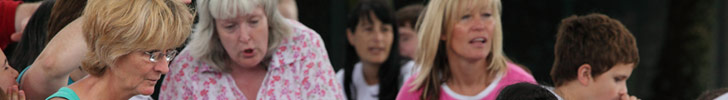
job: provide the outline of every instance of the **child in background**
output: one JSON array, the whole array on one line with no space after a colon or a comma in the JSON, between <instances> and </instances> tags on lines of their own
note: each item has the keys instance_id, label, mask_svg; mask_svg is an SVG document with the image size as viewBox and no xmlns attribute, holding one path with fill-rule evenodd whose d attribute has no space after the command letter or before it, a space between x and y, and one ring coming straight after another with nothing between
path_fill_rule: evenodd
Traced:
<instances>
[{"instance_id":1,"label":"child in background","mask_svg":"<svg viewBox=\"0 0 728 100\"><path fill-rule=\"evenodd\" d=\"M550 74L556 88L549 88L560 100L576 100L599 99L623 100L628 99L633 100L638 98L633 96L629 96L627 90L626 82L633 70L639 62L639 55L635 38L625 26L619 21L602 14L591 14L584 16L572 16L562 20L561 24L558 29L557 38L555 45L555 61Z\"/></svg>"},{"instance_id":2,"label":"child in background","mask_svg":"<svg viewBox=\"0 0 728 100\"><path fill-rule=\"evenodd\" d=\"M410 60L414 58L414 52L416 48L415 48L417 44L417 35L415 29L416 23L419 16L424 8L424 6L420 4L413 4L404 7L400 9L396 12L396 18L398 29L399 39L398 44L399 42L399 52L401 56L405 59L409 59Z\"/></svg>"},{"instance_id":3,"label":"child in background","mask_svg":"<svg viewBox=\"0 0 728 100\"><path fill-rule=\"evenodd\" d=\"M416 23L421 13L424 8L424 6L420 4L414 4L403 7L396 12L396 22L398 29L399 38L397 42L399 45L399 54L402 56L403 70L402 72L408 72L406 73L401 73L400 76L405 76L402 78L406 78L410 76L414 66L414 55L417 44L417 35L415 29Z\"/></svg>"}]
</instances>

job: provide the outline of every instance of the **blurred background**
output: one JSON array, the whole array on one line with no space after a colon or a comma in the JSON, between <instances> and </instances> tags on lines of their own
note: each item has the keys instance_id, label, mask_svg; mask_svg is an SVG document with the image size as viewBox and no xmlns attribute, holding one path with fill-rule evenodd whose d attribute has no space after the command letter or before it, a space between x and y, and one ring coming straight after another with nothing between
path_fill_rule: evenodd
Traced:
<instances>
[{"instance_id":1,"label":"blurred background","mask_svg":"<svg viewBox=\"0 0 728 100\"><path fill-rule=\"evenodd\" d=\"M590 13L602 13L619 20L632 32L636 38L640 55L640 62L627 82L630 94L646 100L685 100L694 99L703 92L714 89L728 87L728 0L502 0L503 11L502 20L504 35L504 47L506 55L515 62L525 66L531 70L533 75L540 84L547 85L552 85L549 73L554 60L554 47L556 30L562 18L574 15L584 15ZM342 66L345 60L353 57L347 57L345 47L346 43L345 32L346 20L349 8L354 6L358 0L296 0L299 21L318 32L324 40L333 66L337 70ZM419 3L424 5L427 0L390 0L390 5L397 9L407 5ZM24 0L29 3L37 0Z\"/></svg>"}]
</instances>

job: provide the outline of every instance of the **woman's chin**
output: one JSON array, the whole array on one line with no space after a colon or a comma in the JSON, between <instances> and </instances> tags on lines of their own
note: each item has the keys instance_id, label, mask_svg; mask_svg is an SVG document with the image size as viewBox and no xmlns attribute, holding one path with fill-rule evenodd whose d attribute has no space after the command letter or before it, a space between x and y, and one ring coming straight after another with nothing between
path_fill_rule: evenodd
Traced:
<instances>
[{"instance_id":1,"label":"woman's chin","mask_svg":"<svg viewBox=\"0 0 728 100\"><path fill-rule=\"evenodd\" d=\"M259 59L248 59L240 60L236 62L240 67L247 68L252 68L257 67L257 65L261 63L263 61L262 58L262 57Z\"/></svg>"},{"instance_id":2,"label":"woman's chin","mask_svg":"<svg viewBox=\"0 0 728 100\"><path fill-rule=\"evenodd\" d=\"M481 53L469 53L469 55L462 55L464 56L463 58L470 60L477 60L486 59L488 55L489 54Z\"/></svg>"},{"instance_id":3,"label":"woman's chin","mask_svg":"<svg viewBox=\"0 0 728 100\"><path fill-rule=\"evenodd\" d=\"M153 94L155 89L154 90L154 86L150 86L152 87L146 87L139 90L139 93L143 95L149 95Z\"/></svg>"}]
</instances>

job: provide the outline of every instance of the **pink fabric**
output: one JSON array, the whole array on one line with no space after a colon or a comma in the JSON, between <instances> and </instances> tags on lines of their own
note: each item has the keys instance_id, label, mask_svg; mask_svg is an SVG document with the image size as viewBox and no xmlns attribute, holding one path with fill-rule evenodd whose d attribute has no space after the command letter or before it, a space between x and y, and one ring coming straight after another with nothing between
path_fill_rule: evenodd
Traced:
<instances>
[{"instance_id":1,"label":"pink fabric","mask_svg":"<svg viewBox=\"0 0 728 100\"><path fill-rule=\"evenodd\" d=\"M329 61L328 55L321 38L316 32L296 21L288 21L293 30L292 36L284 40L276 52L274 52L267 74L257 94L257 99L265 100L286 99L327 100L344 99L341 88L335 78L335 73ZM239 90L230 74L212 69L208 64L199 60L191 56L189 52L183 50L182 52L170 66L170 72L167 74L161 87L160 100L246 100L245 94Z\"/></svg>"},{"instance_id":2,"label":"pink fabric","mask_svg":"<svg viewBox=\"0 0 728 100\"><path fill-rule=\"evenodd\" d=\"M507 62L508 67L507 71L500 81L498 82L494 91L489 94L484 98L480 99L483 100L494 100L502 89L509 85L521 82L529 82L535 84L537 84L535 80L532 75L531 75L527 72L517 65L510 62ZM419 89L416 91L410 92L409 90L415 87L408 85L413 81L414 81L416 75L411 75L413 76L409 77L398 93L397 100L420 100L420 96L422 95L422 91L423 90ZM440 100L456 100L456 99L446 93L445 92L445 91L441 89L440 94Z\"/></svg>"}]
</instances>

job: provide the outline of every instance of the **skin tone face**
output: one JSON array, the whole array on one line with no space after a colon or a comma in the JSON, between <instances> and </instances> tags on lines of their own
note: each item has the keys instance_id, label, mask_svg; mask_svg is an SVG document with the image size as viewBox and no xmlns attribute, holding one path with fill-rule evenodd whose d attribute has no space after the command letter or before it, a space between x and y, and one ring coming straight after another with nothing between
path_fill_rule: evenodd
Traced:
<instances>
[{"instance_id":1,"label":"skin tone face","mask_svg":"<svg viewBox=\"0 0 728 100\"><path fill-rule=\"evenodd\" d=\"M262 7L257 7L250 13L238 16L234 18L226 19L215 19L215 26L217 33L224 48L234 65L232 66L240 66L246 68L252 68L258 66L263 59L267 51L268 46L269 30L266 16Z\"/></svg>"},{"instance_id":2,"label":"skin tone face","mask_svg":"<svg viewBox=\"0 0 728 100\"><path fill-rule=\"evenodd\" d=\"M360 58L363 63L368 63L374 65L380 65L385 62L389 54L394 39L393 38L392 24L383 23L377 18L373 12L370 12L368 16L371 18L371 22L366 20L361 17L357 26L356 25L356 30L347 29L347 37L351 45L355 48L356 52Z\"/></svg>"},{"instance_id":3,"label":"skin tone face","mask_svg":"<svg viewBox=\"0 0 728 100\"><path fill-rule=\"evenodd\" d=\"M415 50L415 46L417 45L417 36L415 31L413 27L414 26L408 23L410 22L404 22L406 23L398 28L400 39L399 40L399 54L410 59L413 59L413 55Z\"/></svg>"},{"instance_id":4,"label":"skin tone face","mask_svg":"<svg viewBox=\"0 0 728 100\"><path fill-rule=\"evenodd\" d=\"M3 54L5 53L0 53L0 61L2 61L2 65L0 68L0 89L4 91L8 90L8 88L14 85L17 85L17 83L15 80L18 76L18 71L17 71L9 65L5 55Z\"/></svg>"},{"instance_id":5,"label":"skin tone face","mask_svg":"<svg viewBox=\"0 0 728 100\"><path fill-rule=\"evenodd\" d=\"M577 75L576 80L569 81L560 86L557 86L554 91L561 97L567 100L638 100L638 98L634 96L630 96L627 91L626 81L630 76L634 68L634 63L618 63L607 71L597 76L592 76L592 66L588 64L584 64L579 67Z\"/></svg>"},{"instance_id":6,"label":"skin tone face","mask_svg":"<svg viewBox=\"0 0 728 100\"><path fill-rule=\"evenodd\" d=\"M628 64L618 63L614 67L600 75L595 77L592 81L589 81L590 84L586 87L591 92L588 92L589 97L596 99L603 100L620 100L621 98L629 96L627 90L626 82L628 78L629 78L634 67L633 63Z\"/></svg>"},{"instance_id":7,"label":"skin tone face","mask_svg":"<svg viewBox=\"0 0 728 100\"><path fill-rule=\"evenodd\" d=\"M11 67L8 62L4 53L0 53L0 61L3 61L2 66L0 66L0 89L0 93L4 93L5 94L0 94L0 100L25 100L26 98L25 93L23 90L19 90L18 88L18 84L15 80L18 76L18 71ZM6 96L4 97L1 96Z\"/></svg>"},{"instance_id":8,"label":"skin tone face","mask_svg":"<svg viewBox=\"0 0 728 100\"><path fill-rule=\"evenodd\" d=\"M441 33L440 40L446 41L444 45L446 45L445 50L450 70L451 78L446 83L453 91L459 94L469 96L475 96L486 88L495 77L492 73L483 72L487 70L489 62L487 58L490 54L492 47L492 41L490 41L494 36L496 21L494 13L494 9L492 9L485 3L478 3L474 0L470 0L468 1L461 1L457 6L456 4L452 14L447 20L445 32Z\"/></svg>"},{"instance_id":9,"label":"skin tone face","mask_svg":"<svg viewBox=\"0 0 728 100\"><path fill-rule=\"evenodd\" d=\"M127 87L125 88L138 92L134 94L151 95L154 91L154 87L157 82L162 74L166 74L169 70L168 66L169 62L167 62L165 56L169 52L165 51L159 51L152 54L156 54L155 56L156 62L153 62L149 59L151 55L145 53L141 51L136 51L120 57L116 62L116 67L112 66L109 71L111 75L115 78L117 78L123 82Z\"/></svg>"},{"instance_id":10,"label":"skin tone face","mask_svg":"<svg viewBox=\"0 0 728 100\"><path fill-rule=\"evenodd\" d=\"M494 35L495 21L492 10L487 8L484 6L476 6L473 4L469 4L463 7L461 11L458 15L453 15L450 21L452 22L451 28L448 33L450 37L445 34L441 35L441 40L447 41L447 52L448 56L452 56L451 55L473 61L485 59L489 54L491 50L492 42L490 41Z\"/></svg>"}]
</instances>

